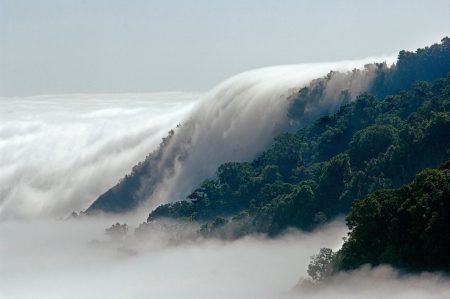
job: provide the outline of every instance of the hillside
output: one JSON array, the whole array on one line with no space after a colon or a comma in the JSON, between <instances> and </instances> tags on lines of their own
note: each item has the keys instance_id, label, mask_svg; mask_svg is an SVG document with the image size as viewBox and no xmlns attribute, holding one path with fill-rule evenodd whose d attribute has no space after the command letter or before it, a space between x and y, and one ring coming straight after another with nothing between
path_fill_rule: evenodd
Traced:
<instances>
[{"instance_id":1,"label":"hillside","mask_svg":"<svg viewBox=\"0 0 450 299\"><path fill-rule=\"evenodd\" d=\"M288 114L293 123L298 122L300 126L310 122L322 115L331 113L336 111L336 105L327 106L330 97L336 98L335 103L347 103L354 100L356 94L351 93L352 88L360 91L366 88L367 92L379 98L410 88L418 80L430 81L447 75L450 70L450 38L444 38L441 43L420 49L415 52L400 51L397 64L389 67L385 64L376 64L366 65L365 70L355 70L349 73L331 72L325 77L312 81L308 87L303 88L292 98ZM171 148L169 143L175 132L171 131L158 148L132 169L131 173L127 175L93 202L86 212L91 213L98 211L119 213L132 210L151 196L162 179L162 173L171 172L178 159L172 159L168 168L161 160L163 155L177 157L185 155L183 148ZM326 161L335 154L343 150L348 139L348 135L339 142L334 142L335 149L323 143L318 147L320 155L308 162ZM327 130L326 135L322 136L321 142L332 142L331 138L340 139L339 127L335 127L333 131ZM316 113L305 114L305 110L311 110L313 105L322 106L321 110ZM319 131L320 126L329 127L326 116L320 120L321 125L317 125ZM290 146L287 144L281 145L279 141L275 141L276 145L269 152L277 151L276 146ZM289 138L294 135L281 135L278 140ZM369 81L368 85L362 89L362 81ZM340 84L339 88L335 87L336 81ZM249 206L244 202L242 206ZM289 183L289 180L282 179ZM291 149L295 151L299 149Z\"/></svg>"},{"instance_id":2,"label":"hillside","mask_svg":"<svg viewBox=\"0 0 450 299\"><path fill-rule=\"evenodd\" d=\"M399 189L379 191L369 195L366 199L355 201L347 220L347 225L351 231L342 248L338 253L335 259L336 267L340 270L354 269L364 264L376 265L387 264L410 271L450 271L450 258L448 254L450 247L450 161L437 169L427 169L419 173L411 184L403 186Z\"/></svg>"},{"instance_id":3,"label":"hillside","mask_svg":"<svg viewBox=\"0 0 450 299\"><path fill-rule=\"evenodd\" d=\"M274 144L251 163L227 163L218 168L216 179L207 180L189 196L188 200L160 206L149 215L148 221L166 217L182 220L204 222L202 229L203 234L225 237L234 237L254 232L262 232L274 235L289 227L296 227L307 230L349 211L353 201L379 189L396 188L411 181L418 172L428 167L436 167L448 159L447 150L450 146L450 78L437 79L434 83L417 82L411 90L398 93L380 100L369 94L360 95L355 102L342 106L336 114L323 117L313 124L295 133L285 133L276 138Z\"/></svg>"}]
</instances>

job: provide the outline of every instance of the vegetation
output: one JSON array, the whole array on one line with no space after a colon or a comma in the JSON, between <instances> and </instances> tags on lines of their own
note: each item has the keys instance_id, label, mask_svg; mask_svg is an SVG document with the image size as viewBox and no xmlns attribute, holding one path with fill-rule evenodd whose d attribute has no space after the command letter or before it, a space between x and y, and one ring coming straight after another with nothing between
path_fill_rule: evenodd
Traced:
<instances>
[{"instance_id":1,"label":"vegetation","mask_svg":"<svg viewBox=\"0 0 450 299\"><path fill-rule=\"evenodd\" d=\"M321 248L319 254L312 256L310 264L309 263L307 272L313 281L319 282L324 280L331 276L335 271L334 266L334 262L336 258L336 254L331 249L327 248Z\"/></svg>"},{"instance_id":2,"label":"vegetation","mask_svg":"<svg viewBox=\"0 0 450 299\"><path fill-rule=\"evenodd\" d=\"M382 98L397 93L402 90L410 90L417 81L425 81L430 82L438 78L446 77L450 69L450 38L446 37L440 42L442 43L419 49L415 52L401 51L398 56L398 60L395 65L389 66L385 63L366 64L363 70L355 69L352 72L346 73L331 71L327 76L314 80L306 87L301 89L293 99L293 102L288 112L289 118L303 123L305 119L317 118L317 116L331 114L335 109L333 103L344 104L348 103L361 92L366 92L373 95L378 98ZM318 115L312 112L317 105L321 107ZM334 100L330 103L330 96Z\"/></svg>"},{"instance_id":3,"label":"vegetation","mask_svg":"<svg viewBox=\"0 0 450 299\"><path fill-rule=\"evenodd\" d=\"M440 134L439 128L430 126L446 126L447 111L437 99L433 100L432 96L445 97L444 91L439 89L438 83L432 86L426 83L414 84L417 80L428 81L447 76L450 69L450 38L444 38L441 43L420 49L415 52L400 51L397 65L369 64L362 70L355 70L349 73L331 72L325 77L312 81L310 85L300 90L293 99L288 113L291 120L302 125L322 116L315 124L295 134L282 134L275 141L272 147L253 163L226 163L218 169L218 179L207 180L188 198L189 202L164 206L153 212L150 218L166 217L207 221L213 222L216 217L236 216L242 231L269 231L274 234L288 226L294 226L308 229L340 212L347 212L352 200L383 187L395 187L410 181L416 172L426 167L435 166L444 160L442 150L426 143L430 140L437 147L445 145L436 143L438 136L424 135L433 133ZM171 148L167 145L173 136L172 130L157 150L149 155L115 186L100 196L87 210L88 214L98 211L113 212L125 212L133 209L152 194L162 177L161 159L163 155L176 157L185 155L182 148ZM326 102L331 96L334 103L345 104L336 115L328 117L322 115L336 111L337 107ZM348 104L361 90L373 95L364 94L355 104ZM337 175L338 183L329 182L333 175ZM381 99L395 93L380 104L377 99ZM333 189L328 196L324 190L329 187ZM311 107L320 107L315 113L311 113ZM416 147L408 154L410 143ZM414 88L408 94L398 92ZM329 209L326 203L329 199L332 203ZM430 112L444 112L439 114L428 115ZM302 191L309 193L304 199ZM164 165L171 169L175 165ZM412 162L418 157L417 164ZM334 84L339 81L339 88ZM168 163L175 163L175 158ZM393 163L391 167L385 163ZM371 146L365 144L371 141ZM305 114L306 108L310 113Z\"/></svg>"},{"instance_id":4,"label":"vegetation","mask_svg":"<svg viewBox=\"0 0 450 299\"><path fill-rule=\"evenodd\" d=\"M355 201L350 214L347 219L347 225L351 231L341 250L337 254L336 260L338 269L345 270L356 268L364 264L376 265L387 264L410 271L423 271L450 270L450 258L449 254L450 246L450 161L438 169L427 169L418 174L412 183L395 190L384 190L373 193L363 200Z\"/></svg>"},{"instance_id":5,"label":"vegetation","mask_svg":"<svg viewBox=\"0 0 450 299\"><path fill-rule=\"evenodd\" d=\"M140 162L132 168L131 174L128 174L113 187L103 194L96 200L92 204L84 213L91 214L99 211L120 213L129 211L138 206L161 180L161 175L158 167L164 152L174 134L173 130L169 131L168 136L163 139L158 149L151 153L141 162ZM142 178L146 178L146 182L147 190L142 190Z\"/></svg>"},{"instance_id":6,"label":"vegetation","mask_svg":"<svg viewBox=\"0 0 450 299\"><path fill-rule=\"evenodd\" d=\"M450 257L448 253L450 249L450 160L438 169L427 169L419 173L412 183L397 189L381 190L373 193L363 200L358 200L353 203L352 209L346 221L350 231L341 249L335 253L330 248L321 248L319 254L311 257L308 273L313 280L319 282L331 276L338 271L355 269L366 264L373 266L387 264L409 272L424 271L450 271Z\"/></svg>"},{"instance_id":7,"label":"vegetation","mask_svg":"<svg viewBox=\"0 0 450 299\"><path fill-rule=\"evenodd\" d=\"M285 133L278 136L272 146L251 163L228 162L220 166L215 179L207 180L184 201L163 205L152 212L148 220L166 217L187 221L199 221L205 223L201 230L208 235L215 235L214 230L220 235L236 237L250 233L259 232L275 235L290 226L308 230L339 215L348 213L353 201L377 190L398 187L411 181L418 172L428 167L436 167L448 158L447 150L450 146L450 77L437 80L433 83L419 82L409 91L390 96L381 101L369 94L360 95L355 101L341 107L335 115L322 117L312 125L304 128L295 133Z\"/></svg>"},{"instance_id":8,"label":"vegetation","mask_svg":"<svg viewBox=\"0 0 450 299\"><path fill-rule=\"evenodd\" d=\"M450 74L450 39L444 38L441 43L413 52L400 51L398 63L392 67L381 64L369 65L362 71L354 71L348 75L333 72L302 89L292 100L289 116L293 121L301 121L310 103L327 101L327 85L337 78L358 82L373 76L368 92L360 94L354 100L351 90L338 90L339 103L344 103L335 114L322 116L312 124L292 133L280 134L269 148L252 162L227 162L218 168L216 177L207 179L183 201L161 205L151 212L146 223L139 228L138 233L145 232L145 226L154 224L154 220L165 218L176 219L180 224L201 223L198 233L204 236L231 239L254 233L263 233L274 236L290 227L311 230L341 214L349 214L347 222L350 232L341 249L336 253L324 247L312 258L308 273L314 281L322 281L337 271L354 269L364 264L376 265L386 264L412 271L450 270L450 161L438 169L433 169L448 160L450 144ZM173 134L173 130L158 149L133 169L132 174L102 196L91 206L91 210L124 211L137 205L143 199L135 194L151 194L151 190L160 180L158 163ZM118 223L105 231L114 238L122 238L128 228ZM147 189L142 193L142 177L150 179ZM179 153L176 147L172 153Z\"/></svg>"},{"instance_id":9,"label":"vegetation","mask_svg":"<svg viewBox=\"0 0 450 299\"><path fill-rule=\"evenodd\" d=\"M120 224L118 221L117 223L106 229L105 228L105 233L113 240L120 240L124 238L128 231L128 227L127 224Z\"/></svg>"}]
</instances>

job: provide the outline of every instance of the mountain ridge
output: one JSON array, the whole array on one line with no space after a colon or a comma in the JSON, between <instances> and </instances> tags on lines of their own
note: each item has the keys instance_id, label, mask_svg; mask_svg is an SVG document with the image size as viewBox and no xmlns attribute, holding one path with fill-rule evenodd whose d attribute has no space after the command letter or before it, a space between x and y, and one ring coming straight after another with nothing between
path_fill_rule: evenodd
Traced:
<instances>
[{"instance_id":1,"label":"mountain ridge","mask_svg":"<svg viewBox=\"0 0 450 299\"><path fill-rule=\"evenodd\" d=\"M336 103L343 103L350 102L354 96L349 91L354 83L376 74L368 90L377 95L381 96L397 89L409 86L418 78L432 78L440 76L446 71L450 71L450 65L446 56L449 52L449 38L444 38L441 43L422 49L418 49L415 53L403 51L399 53L399 60L396 66L390 68L385 64L375 64L369 65L363 70L355 70L349 73L330 72L326 77L314 80L306 87L301 89L292 100L288 112L289 118L295 122L304 122L305 110L310 110L311 103L327 103L327 98L334 97L341 97ZM121 213L129 211L140 205L145 198L136 196L145 184L147 194L151 194L153 189L162 179L158 170L158 162L176 131L170 131L157 150L147 156L145 160L134 167L130 175L125 176L118 184L103 194L85 211L90 215L97 211ZM333 83L346 80L351 83L344 85L345 89L335 90L331 96L327 93L331 88L326 88ZM170 152L179 158L171 159L174 163L183 156L182 149L175 149ZM427 71L423 68L422 57L427 57L428 66ZM315 117L329 113L332 109L317 113ZM405 75L410 69L414 70L410 75ZM151 175L153 170L157 175Z\"/></svg>"}]
</instances>

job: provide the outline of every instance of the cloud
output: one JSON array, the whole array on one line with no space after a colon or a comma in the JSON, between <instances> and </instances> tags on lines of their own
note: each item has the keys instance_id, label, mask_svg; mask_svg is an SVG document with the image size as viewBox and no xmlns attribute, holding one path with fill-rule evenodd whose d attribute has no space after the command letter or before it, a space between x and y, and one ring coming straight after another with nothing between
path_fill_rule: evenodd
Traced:
<instances>
[{"instance_id":1,"label":"cloud","mask_svg":"<svg viewBox=\"0 0 450 299\"><path fill-rule=\"evenodd\" d=\"M199 239L177 243L169 242L164 231L160 231L158 226L151 229L148 238L136 239L130 230L128 237L122 242L111 242L104 233L104 228L110 226L116 219L108 218L90 218L66 221L38 220L31 222L5 221L0 227L0 258L2 262L0 270L0 298L46 298L100 298L127 299L156 298L166 299L179 298L211 299L234 298L241 299L308 298L322 299L331 298L378 298L382 296L390 298L449 298L449 279L435 274L427 274L403 276L389 268L363 269L337 276L328 284L318 289L299 287L295 288L301 277L305 277L310 255L317 253L319 247L339 248L346 231L343 221L338 221L312 233L303 233L294 230L276 239L267 239L263 236L251 236L235 241L205 240Z\"/></svg>"},{"instance_id":2,"label":"cloud","mask_svg":"<svg viewBox=\"0 0 450 299\"><path fill-rule=\"evenodd\" d=\"M262 237L250 237L234 242L226 242L215 240L204 240L188 241L173 245L167 243L163 233L155 231L149 232L153 237L144 239L144 243L137 242L131 235L123 244L110 243L103 229L111 225L113 219L103 218L91 219L64 221L37 220L32 222L6 221L1 226L0 257L2 261L0 281L0 298L97 298L101 297L114 298L253 298L273 298L294 285L304 270L309 257L316 250L316 246L337 246L345 229L341 223L313 234L293 232L276 240L267 240Z\"/></svg>"},{"instance_id":3,"label":"cloud","mask_svg":"<svg viewBox=\"0 0 450 299\"><path fill-rule=\"evenodd\" d=\"M147 203L141 211L141 218L159 204L183 199L206 178L212 177L220 164L229 161L249 161L269 145L275 135L283 131L295 129L287 117L290 97L313 79L324 76L331 70L346 72L356 68L363 68L366 63L385 60L387 58L369 58L365 60L278 66L249 71L232 77L203 94L175 92L144 94L100 94L56 95L18 98L0 98L0 129L0 219L15 217L48 216L64 217L74 210L78 211L86 209L97 197L115 184L149 153L153 151L169 130L182 123L166 148L154 174L158 177L157 184L149 184L148 178L142 178L142 187L135 193ZM345 75L336 75L329 84L327 100L308 105L303 124L310 122L324 111L333 112L339 105L335 95L342 88L350 88L355 93L365 89L370 82L370 77L349 86L345 85Z\"/></svg>"},{"instance_id":4,"label":"cloud","mask_svg":"<svg viewBox=\"0 0 450 299\"><path fill-rule=\"evenodd\" d=\"M320 299L343 298L354 299L361 298L372 299L383 298L425 299L429 298L440 299L449 298L450 294L449 286L450 282L450 278L442 274L436 273L404 274L388 266L381 266L373 268L365 266L359 269L349 272L340 273L324 284L316 287L310 285L300 284L290 292L287 298L315 298Z\"/></svg>"},{"instance_id":5,"label":"cloud","mask_svg":"<svg viewBox=\"0 0 450 299\"><path fill-rule=\"evenodd\" d=\"M387 61L392 62L392 58L369 58L363 60L276 66L244 72L223 82L203 95L197 107L182 126L175 131L175 135L164 149L162 157L158 157L159 161L151 164L152 169L151 174L159 178L159 182L155 185L155 180L148 178L142 180L141 189L133 193L147 203L143 208L145 212L163 203L185 199L187 195L205 179L213 177L218 166L227 161L249 161L264 150L280 132L299 129L298 123L294 127L286 115L292 97L301 88L309 84L313 79L323 77L331 70L344 72L334 76L328 85L327 94L322 102L309 103L301 125L308 124L322 114L336 111L341 103L337 94L344 89L348 89L355 96L369 87L373 76L370 70L367 76L355 77L348 83L350 75L346 73L356 68L362 69L367 63L375 61Z\"/></svg>"},{"instance_id":6,"label":"cloud","mask_svg":"<svg viewBox=\"0 0 450 299\"><path fill-rule=\"evenodd\" d=\"M132 166L145 157L160 141L163 136L186 117L195 105L199 95L194 93L169 92L171 93L102 95L63 95L0 99L0 187L0 219L15 217L50 216L62 217L74 210L78 211L85 208L98 196L113 185L130 170Z\"/></svg>"}]
</instances>

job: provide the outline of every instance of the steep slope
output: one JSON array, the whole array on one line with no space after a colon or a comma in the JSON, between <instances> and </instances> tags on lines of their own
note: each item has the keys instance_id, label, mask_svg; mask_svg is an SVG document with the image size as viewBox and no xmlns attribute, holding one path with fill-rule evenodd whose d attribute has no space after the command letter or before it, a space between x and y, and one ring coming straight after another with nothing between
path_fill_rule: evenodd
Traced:
<instances>
[{"instance_id":1,"label":"steep slope","mask_svg":"<svg viewBox=\"0 0 450 299\"><path fill-rule=\"evenodd\" d=\"M447 160L450 143L450 77L437 80L433 83L419 82L409 91L390 96L381 101L368 94L360 95L355 102L342 106L336 114L320 118L314 125L306 127L296 133L286 133L277 137L273 145L252 163L225 163L217 170L217 179L207 180L184 201L160 206L150 214L148 221L166 217L207 223L201 228L204 234L234 237L253 232L276 234L288 227L310 229L342 213L347 213L353 201L379 189L398 187L411 181L418 172L427 167L435 167Z\"/></svg>"},{"instance_id":2,"label":"steep slope","mask_svg":"<svg viewBox=\"0 0 450 299\"><path fill-rule=\"evenodd\" d=\"M151 189L163 180L163 168L168 167L172 168L176 159L172 159L168 161L174 162L170 165L164 165L162 162L164 153L168 152L168 146L170 141L174 134L174 130L171 130L166 138L164 138L158 148L147 156L144 160L133 167L131 173L122 179L113 187L103 194L96 200L95 200L87 210L87 214L94 211L115 212L113 213L127 212L133 207L137 207L142 200L142 196L140 196L139 191L141 190L142 180L145 180L146 188ZM178 154L182 153L178 150ZM145 192L143 189L141 192Z\"/></svg>"},{"instance_id":3,"label":"steep slope","mask_svg":"<svg viewBox=\"0 0 450 299\"><path fill-rule=\"evenodd\" d=\"M205 178L213 176L215 167L227 161L249 161L261 150L268 146L272 137L280 132L302 127L310 123L321 116L335 112L341 104L352 102L362 91L369 91L376 95L381 96L409 87L417 80L428 80L444 76L450 69L450 39L444 38L442 43L418 50L414 53L401 51L396 65L389 67L385 64L368 64L361 70L345 71L357 66L334 65L338 71L331 72L325 77L313 81L306 87L297 92L280 97L280 94L291 88L305 85L314 75L324 71L323 68L310 67L306 69L308 76L291 80L288 85L277 77L298 76L299 69L291 70L281 69L262 80L258 80L250 76L244 76L244 84L235 78L224 84L228 87L215 90L215 94L227 95L225 100L197 114L194 121L188 122L173 132L155 152L150 155L116 186L104 193L86 211L91 214L96 211L117 212L129 211L151 198L154 206L159 203L178 201L186 197L194 186L198 186ZM345 148L345 137L334 149L321 155L322 162ZM330 138L340 138L339 132L328 132ZM243 117L236 121L233 117L232 113L238 113ZM253 99L258 96L269 99L258 102ZM251 118L246 111L256 111ZM323 126L327 126L326 118L322 118ZM258 130L251 130L255 123ZM223 120L217 124L217 117ZM286 97L290 101L281 101ZM227 88L233 86L232 92Z\"/></svg>"},{"instance_id":4,"label":"steep slope","mask_svg":"<svg viewBox=\"0 0 450 299\"><path fill-rule=\"evenodd\" d=\"M287 115L288 108L299 87L304 86L314 79L327 73L330 68L340 70L350 77L353 73L347 71L356 68L362 68L367 61L352 61L327 64L309 64L273 67L246 72L230 78L202 96L200 103L187 121L175 129L159 148L149 156L118 184L106 192L88 209L88 214L96 211L117 212L128 211L145 202L153 205L183 199L206 178L214 176L215 171L219 165L228 161L246 161L254 159L256 155L269 146L275 136L281 132L295 129L320 115L338 107L341 99L335 95L338 90L330 92L326 97L328 105L312 105L301 122L293 122ZM330 81L356 95L366 88L373 79L372 73L367 70L358 72L359 80Z\"/></svg>"}]
</instances>

